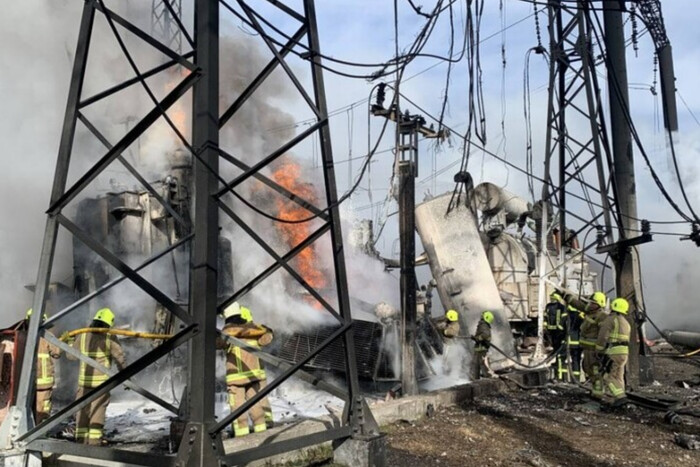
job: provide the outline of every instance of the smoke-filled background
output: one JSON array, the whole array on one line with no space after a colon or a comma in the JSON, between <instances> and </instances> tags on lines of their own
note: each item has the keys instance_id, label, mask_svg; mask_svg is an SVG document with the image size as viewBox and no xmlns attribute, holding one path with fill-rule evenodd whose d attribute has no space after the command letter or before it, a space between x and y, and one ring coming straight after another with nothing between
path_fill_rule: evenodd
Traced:
<instances>
[{"instance_id":1,"label":"smoke-filled background","mask_svg":"<svg viewBox=\"0 0 700 467\"><path fill-rule=\"evenodd\" d=\"M0 304L5 325L21 317L31 300L31 293L23 287L35 281L47 207L79 23L81 2L69 0L26 0L5 5L0 20L0 64L3 71L0 86L3 179L0 188ZM532 5L513 0L487 5L482 26L482 53L489 149L519 166L524 167L523 79L525 50L536 44ZM695 246L672 235L656 235L654 243L640 247L646 302L650 314L661 327L700 327L694 305L700 300ZM289 82L279 70L222 133L222 148L250 164L308 126L310 113ZM364 62L385 61L393 55L392 5L342 0L318 4L322 49L330 56ZM679 31L695 31L692 12L699 7L691 0L663 2L667 28L674 47L681 124L677 152L691 203L699 203L697 164L700 132L690 112L700 108L700 98L692 91L698 60L697 36ZM368 129L366 100L372 83L326 74L332 133L340 193L348 189L356 179L369 138L373 143L383 122L372 119ZM629 53L632 112L653 163L668 188L678 198L677 182L669 169L658 96L648 92L654 81L650 39L643 35L638 58ZM356 218L389 219L377 246L385 256L398 257L395 204L384 205L392 164L393 131L391 127L358 190L343 208L345 235ZM434 116L440 113L443 94L448 94L445 123L462 132L468 117L466 106L467 82L463 67L454 66L448 91L445 82L446 64L418 58L407 71L401 90ZM228 105L271 56L262 42L230 16L221 26L227 37L222 42L222 106ZM133 76L103 18L97 20L85 92L86 96ZM324 316L290 282L286 273L277 272L248 298L264 319L274 321L278 311L294 308L302 322ZM141 87L136 87L85 112L113 143L151 107ZM398 281L385 277L380 263L346 250L351 292L371 304L383 300L396 304ZM426 192L441 193L452 188L451 179L462 152L458 140L437 149L423 145L419 171L417 200ZM160 120L128 153L149 181L159 177L168 164L162 155L174 152L180 146L169 127ZM240 286L272 262L270 258L222 215L223 234L233 241L236 283ZM475 153L469 169L477 181L492 181L524 197L528 193L524 175L485 154ZM546 65L537 57L530 64L536 174L541 175L546 93ZM636 164L639 217L654 220L677 220L655 187L639 157ZM315 186L302 186L324 207L317 149L310 143L295 148L282 162L294 161L301 183L315 182ZM234 209L282 255L288 248L289 232L229 198ZM105 150L83 130L77 136L69 184ZM85 192L94 197L118 186L134 187L137 183L116 163ZM263 210L275 215L290 208L260 185L249 180L240 189ZM148 31L150 1L106 2ZM65 234L60 239L53 280L69 280L72 272L71 243ZM407 8L401 12L399 37L402 45L410 44L424 19ZM132 38L124 37L142 70L161 62L162 57ZM315 252L321 277L313 276L333 289L326 236ZM428 48L444 56L449 40L449 26L441 21ZM167 75L148 81L161 98L179 77ZM169 113L188 132L188 104ZM689 225L654 225L654 232L689 233ZM308 78L308 66L290 58L290 65ZM117 296L149 301L141 292L131 294L123 291ZM222 161L222 171L228 178L240 173ZM276 164L266 175L293 170ZM191 24L191 2L184 2L187 24ZM506 50L506 70L502 67L501 46ZM421 270L419 280L426 282L428 272ZM514 23L504 34L497 33ZM456 35L462 26L457 20Z\"/></svg>"}]
</instances>

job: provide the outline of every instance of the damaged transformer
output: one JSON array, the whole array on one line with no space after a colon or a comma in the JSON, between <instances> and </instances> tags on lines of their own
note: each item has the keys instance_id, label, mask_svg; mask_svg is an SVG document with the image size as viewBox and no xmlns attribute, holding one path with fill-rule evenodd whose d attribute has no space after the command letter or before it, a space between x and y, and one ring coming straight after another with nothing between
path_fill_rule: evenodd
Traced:
<instances>
[{"instance_id":1,"label":"damaged transformer","mask_svg":"<svg viewBox=\"0 0 700 467\"><path fill-rule=\"evenodd\" d=\"M495 314L493 343L511 358L532 350L537 338L538 300L541 274L536 260L538 253L538 237L541 233L540 210L521 198L491 183L482 183L469 192L465 202L450 205L452 198L451 192L428 200L416 207L416 227L423 244L440 299L445 309L453 308L460 313L460 321L466 335L473 333L482 311L489 310ZM574 238L565 248L565 271L559 273L565 278L564 287L582 294L592 294L596 288L597 274L590 269ZM559 253L559 235L555 231L547 240L547 255L555 259ZM491 359L495 368L509 364L503 355L492 352ZM528 226L534 235L525 234ZM555 268L551 261L548 268Z\"/></svg>"},{"instance_id":2,"label":"damaged transformer","mask_svg":"<svg viewBox=\"0 0 700 467\"><path fill-rule=\"evenodd\" d=\"M84 199L78 204L77 221L91 237L97 240L128 264L140 262L184 239L190 234L191 226L190 210L192 203L191 181L192 171L191 157L182 151L177 151L169 156L170 168L166 176L152 184L153 192L143 190L135 191L113 183L113 189L102 196ZM78 298L88 295L115 278L113 270L90 249L75 237L73 247L75 290ZM163 269L146 269L142 274L155 283L160 282L174 284L175 290L163 290L184 306L188 303L188 285L189 244L185 244L168 255L171 259ZM231 242L220 235L219 240L219 297L223 298L232 292L233 282ZM175 329L171 314L159 305L153 312L153 332L159 334L169 334ZM166 276L169 280L158 281L157 275ZM172 209L168 210L157 196L166 202Z\"/></svg>"}]
</instances>

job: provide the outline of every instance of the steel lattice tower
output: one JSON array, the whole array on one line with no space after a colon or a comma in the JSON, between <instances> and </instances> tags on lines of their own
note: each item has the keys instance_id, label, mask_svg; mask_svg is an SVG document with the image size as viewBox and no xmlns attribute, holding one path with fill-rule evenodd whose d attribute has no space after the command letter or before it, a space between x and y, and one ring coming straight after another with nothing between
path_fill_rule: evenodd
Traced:
<instances>
[{"instance_id":1,"label":"steel lattice tower","mask_svg":"<svg viewBox=\"0 0 700 467\"><path fill-rule=\"evenodd\" d=\"M643 336L643 317L639 314L641 285L636 245L651 240L651 235L641 232L637 215L629 108L621 2L604 1L604 22L598 18L598 12L587 1L567 2L556 0L548 4L550 47L549 97L545 159L545 181L542 196L545 211L551 213L547 206L553 206L558 220L557 225L545 229L545 234L555 226L559 232L559 260L551 273L558 275L558 283L564 282L564 245L575 236L583 236L585 242L580 246L583 253L597 247L597 253L609 253L615 267L617 296L626 298L630 303L629 321L634 331L630 343L630 359L628 367L628 381L633 388L639 382L641 357L645 354L637 336ZM610 96L610 109L606 112L599 82L602 69L605 74ZM540 247L543 257L547 255L546 235L542 235ZM567 226L575 222L580 226L573 234ZM540 302L544 297L544 281L541 285ZM585 243L593 231L597 231L590 242Z\"/></svg>"},{"instance_id":2,"label":"steel lattice tower","mask_svg":"<svg viewBox=\"0 0 700 467\"><path fill-rule=\"evenodd\" d=\"M278 1L268 0L286 20L298 23L298 30L283 44L269 38L260 24L258 13L243 0L237 0L235 8L224 0L194 0L194 33L190 34L179 17L180 1L154 1L172 21L163 37L154 37L106 6L103 0L85 0L47 219L36 288L17 400L1 429L3 447L18 449L23 455L22 465L32 464L44 452L145 465L205 466L243 464L279 453L332 440L378 435L378 428L359 390L337 194L314 0L304 0L300 12ZM44 331L48 325L74 311L75 304L61 310L42 323L59 228L71 233L122 275L89 296L97 297L123 280L135 284L182 323L180 331L120 371L111 373L107 381L62 409L37 426L33 426L34 366L40 336L94 368L100 365ZM189 91L192 90L192 136L183 135L183 142L193 157L195 202L192 234L135 267L131 267L68 217L64 210L96 177L117 161L126 168L177 222L185 222L121 154ZM215 368L217 331L216 317L227 305L247 294L280 268L288 272L338 321L334 332L294 365L229 336L228 341L253 353L281 374L232 414L215 419ZM186 429L176 456L149 454L105 447L83 445L48 438L47 433L93 400L123 384L181 417ZM237 452L224 452L220 433L235 419L293 375L346 401L341 423L326 430ZM317 122L250 166L219 147L219 134L261 85L278 68L284 71L316 117ZM305 209L322 222L318 229L282 256L244 223L238 213L226 203L225 196L251 177ZM83 92L95 21L100 14L104 18L128 60L132 61L118 31L126 31L167 57L164 63L144 72L131 62L135 77L88 97ZM225 10L243 21L262 38L274 57L221 114L219 110L219 80L219 70L220 12ZM153 96L151 109L115 143L110 142L85 115L86 107L138 84L148 91L147 78L177 67L181 72L179 81L160 101ZM275 262L223 302L217 302L217 262L219 210L236 222ZM323 166L324 208L311 203L265 176L262 170L311 135L318 135ZM189 345L189 390L178 408L129 380L184 343ZM190 296L188 307L176 303L138 272L185 243L191 243ZM330 238L333 257L333 279L337 295L337 306L330 305L289 263L303 250L326 234ZM320 380L301 369L309 360L340 339L345 352L346 388ZM69 187L68 176L77 128L81 124L105 146L105 153ZM305 87L284 58L297 47L310 67L312 85ZM243 171L233 180L225 180L218 170L221 159ZM183 42L191 52L181 53Z\"/></svg>"},{"instance_id":3,"label":"steel lattice tower","mask_svg":"<svg viewBox=\"0 0 700 467\"><path fill-rule=\"evenodd\" d=\"M182 35L181 30L178 24L182 17L182 0L152 0L151 19L151 32L154 37L160 40L167 46L180 54L182 50Z\"/></svg>"}]
</instances>

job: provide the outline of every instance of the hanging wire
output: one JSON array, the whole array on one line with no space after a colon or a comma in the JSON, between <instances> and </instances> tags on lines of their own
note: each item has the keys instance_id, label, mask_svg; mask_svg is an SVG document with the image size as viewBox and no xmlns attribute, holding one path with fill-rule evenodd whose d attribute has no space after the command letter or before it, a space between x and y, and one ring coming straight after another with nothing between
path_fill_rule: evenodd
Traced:
<instances>
[{"instance_id":1,"label":"hanging wire","mask_svg":"<svg viewBox=\"0 0 700 467\"><path fill-rule=\"evenodd\" d=\"M536 200L533 175L534 171L533 139L532 128L531 96L530 83L530 60L533 52L542 56L549 68L549 60L547 50L539 46L531 48L526 52L523 74L523 111L525 120L526 138L526 166L528 191L533 204Z\"/></svg>"},{"instance_id":2,"label":"hanging wire","mask_svg":"<svg viewBox=\"0 0 700 467\"><path fill-rule=\"evenodd\" d=\"M502 150L504 160L508 160L507 141L507 137L506 133L505 122L507 111L507 103L505 90L506 86L507 57L506 50L506 13L504 0L500 0L499 7L501 31L501 59L502 63L501 78L501 120L500 124L501 128L501 141L498 146L496 152L498 153ZM503 188L508 186L510 173L508 165L504 163L504 168L506 172L506 178ZM482 168L483 171L483 163Z\"/></svg>"},{"instance_id":3,"label":"hanging wire","mask_svg":"<svg viewBox=\"0 0 700 467\"><path fill-rule=\"evenodd\" d=\"M675 150L675 146L670 129L668 132L670 150L680 190L683 198L692 216L687 215L679 206L673 198L668 192L652 165L649 157L643 145L633 120L630 113L629 107L621 97L622 93L621 86L615 74L611 74L609 78L613 85L613 89L622 105L623 114L627 122L635 142L646 164L655 183L668 202L680 216L690 223L696 223L700 221L689 201L680 172ZM604 35L604 30L597 11L593 9L593 15L596 21L592 29L597 39L602 54L607 62L609 59L602 49L603 41L599 38Z\"/></svg>"}]
</instances>

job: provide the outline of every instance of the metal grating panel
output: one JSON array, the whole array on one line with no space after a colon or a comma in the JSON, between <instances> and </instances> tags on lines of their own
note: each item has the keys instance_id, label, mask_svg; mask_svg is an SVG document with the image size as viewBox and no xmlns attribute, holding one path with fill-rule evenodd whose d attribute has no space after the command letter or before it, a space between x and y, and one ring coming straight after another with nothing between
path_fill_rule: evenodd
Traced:
<instances>
[{"instance_id":1,"label":"metal grating panel","mask_svg":"<svg viewBox=\"0 0 700 467\"><path fill-rule=\"evenodd\" d=\"M357 359L358 373L360 377L371 379L375 377L375 370L379 362L379 351L380 343L383 338L383 328L381 324L373 322L355 320L353 324L355 348ZM337 327L323 327L308 333L296 333L292 335L282 337L278 353L281 358L293 363L298 361L312 351L335 331ZM310 361L307 366L311 368L329 371L345 372L344 361L344 351L342 341L336 340Z\"/></svg>"}]
</instances>

